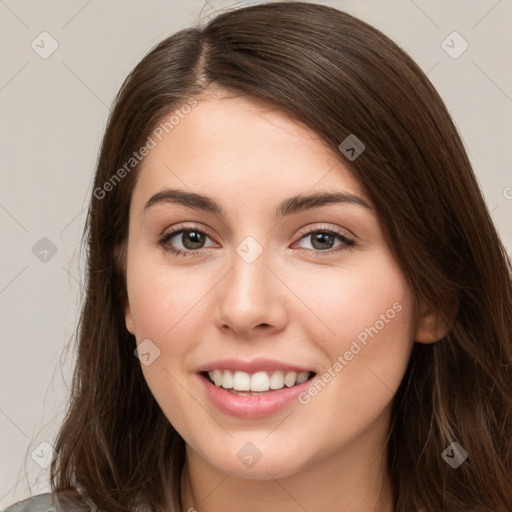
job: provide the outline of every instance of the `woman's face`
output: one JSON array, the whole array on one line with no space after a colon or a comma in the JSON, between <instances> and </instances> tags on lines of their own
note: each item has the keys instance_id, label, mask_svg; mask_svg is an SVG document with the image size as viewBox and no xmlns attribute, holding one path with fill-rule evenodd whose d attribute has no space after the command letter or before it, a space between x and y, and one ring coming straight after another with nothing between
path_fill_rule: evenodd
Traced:
<instances>
[{"instance_id":1,"label":"woman's face","mask_svg":"<svg viewBox=\"0 0 512 512\"><path fill-rule=\"evenodd\" d=\"M314 133L276 111L244 98L204 99L168 131L144 159L132 197L127 252L127 287L126 326L136 337L144 376L163 412L188 445L188 451L198 462L235 475L262 478L292 475L336 454L351 458L355 466L362 452L375 457L384 446L391 402L406 369L415 336L420 336L414 317L413 295L390 251L369 198L339 157L324 145ZM307 197L324 194L339 194L323 202Z\"/></svg>"}]
</instances>

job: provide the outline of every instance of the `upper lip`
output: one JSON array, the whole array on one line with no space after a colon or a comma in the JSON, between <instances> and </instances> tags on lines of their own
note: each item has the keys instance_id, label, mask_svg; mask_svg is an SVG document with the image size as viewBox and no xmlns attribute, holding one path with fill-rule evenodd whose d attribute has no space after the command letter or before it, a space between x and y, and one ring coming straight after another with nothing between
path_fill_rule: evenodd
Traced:
<instances>
[{"instance_id":1,"label":"upper lip","mask_svg":"<svg viewBox=\"0 0 512 512\"><path fill-rule=\"evenodd\" d=\"M205 372L217 369L220 370L243 371L249 373L255 373L259 371L272 370L278 370L290 372L295 372L299 373L304 372L310 372L313 370L297 365L272 359L262 358L258 358L248 361L230 358L232 359L225 359L209 362L201 366L197 370L197 372Z\"/></svg>"}]
</instances>

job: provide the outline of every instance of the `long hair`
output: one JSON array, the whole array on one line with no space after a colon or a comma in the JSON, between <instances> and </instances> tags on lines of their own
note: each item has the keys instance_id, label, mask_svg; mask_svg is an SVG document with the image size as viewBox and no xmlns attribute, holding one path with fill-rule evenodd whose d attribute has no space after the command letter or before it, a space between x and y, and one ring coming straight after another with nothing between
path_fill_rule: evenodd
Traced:
<instances>
[{"instance_id":1,"label":"long hair","mask_svg":"<svg viewBox=\"0 0 512 512\"><path fill-rule=\"evenodd\" d=\"M223 12L205 25L180 31L155 46L129 74L116 97L102 142L84 235L88 256L85 297L77 332L77 357L68 412L55 442L56 456L51 466L52 493L73 488L108 512L126 511L141 498L153 511L180 510L180 474L185 458L185 443L163 414L145 382L138 359L134 356L135 338L125 329L124 306L127 299L124 266L130 203L139 165L132 159L161 121L213 86L271 104L320 135L365 188L375 206L386 239L412 291L451 324L447 335L434 344L415 343L410 362L393 402L387 456L396 512L416 511L457 512L512 511L512 385L512 294L510 262L492 221L460 137L441 98L423 72L404 51L374 27L334 8L302 2L274 2ZM352 133L366 145L363 153L351 162L337 148ZM455 441L468 453L468 458L455 470L440 455Z\"/></svg>"}]
</instances>

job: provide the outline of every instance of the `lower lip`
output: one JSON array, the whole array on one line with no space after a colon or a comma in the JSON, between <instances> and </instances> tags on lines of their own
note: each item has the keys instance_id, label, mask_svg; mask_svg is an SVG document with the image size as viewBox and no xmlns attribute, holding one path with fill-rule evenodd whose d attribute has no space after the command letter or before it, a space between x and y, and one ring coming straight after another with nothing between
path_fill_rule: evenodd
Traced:
<instances>
[{"instance_id":1,"label":"lower lip","mask_svg":"<svg viewBox=\"0 0 512 512\"><path fill-rule=\"evenodd\" d=\"M298 395L308 387L311 383L311 379L293 387L271 391L257 395L238 395L226 390L220 386L216 386L207 378L203 375L199 374L200 379L208 396L215 406L223 412L232 416L255 419L265 417L271 415L284 408L296 399Z\"/></svg>"}]
</instances>

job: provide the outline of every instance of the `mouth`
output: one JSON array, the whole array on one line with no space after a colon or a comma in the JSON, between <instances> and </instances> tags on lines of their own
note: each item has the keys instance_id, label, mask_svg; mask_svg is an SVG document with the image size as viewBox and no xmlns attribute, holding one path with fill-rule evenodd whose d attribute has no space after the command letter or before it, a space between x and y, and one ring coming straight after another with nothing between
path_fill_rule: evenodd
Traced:
<instances>
[{"instance_id":1,"label":"mouth","mask_svg":"<svg viewBox=\"0 0 512 512\"><path fill-rule=\"evenodd\" d=\"M214 370L198 372L212 384L234 394L243 395L258 395L281 390L287 388L292 388L302 384L314 378L316 373L312 371L297 372L291 371L269 370L259 371L252 373L238 370L238 371L216 369Z\"/></svg>"},{"instance_id":2,"label":"mouth","mask_svg":"<svg viewBox=\"0 0 512 512\"><path fill-rule=\"evenodd\" d=\"M197 374L206 396L219 412L243 419L256 419L268 417L295 403L298 405L298 396L308 388L316 374L312 371L305 371L259 370L253 373L237 370L218 369L199 371Z\"/></svg>"}]
</instances>

